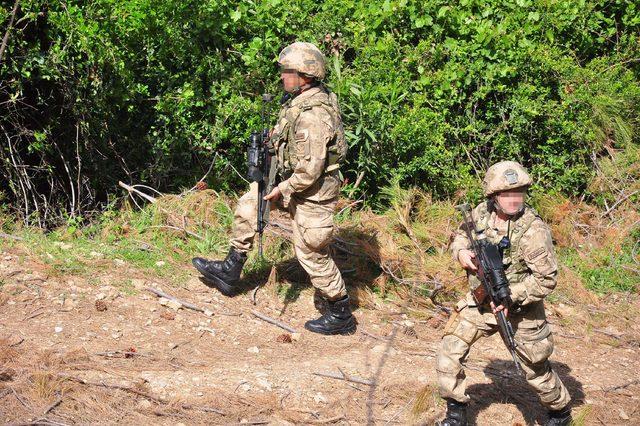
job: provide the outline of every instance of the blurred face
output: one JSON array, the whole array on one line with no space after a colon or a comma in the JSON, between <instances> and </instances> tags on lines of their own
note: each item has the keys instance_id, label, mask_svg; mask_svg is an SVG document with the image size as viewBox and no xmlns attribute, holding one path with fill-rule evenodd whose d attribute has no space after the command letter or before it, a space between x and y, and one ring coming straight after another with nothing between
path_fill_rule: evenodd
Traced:
<instances>
[{"instance_id":1,"label":"blurred face","mask_svg":"<svg viewBox=\"0 0 640 426\"><path fill-rule=\"evenodd\" d=\"M515 215L522 209L524 205L526 192L526 188L520 188L512 190L503 191L495 195L496 202L502 211L503 212L508 215Z\"/></svg>"},{"instance_id":2,"label":"blurred face","mask_svg":"<svg viewBox=\"0 0 640 426\"><path fill-rule=\"evenodd\" d=\"M301 77L297 71L289 69L281 69L280 74L281 72L281 79L283 83L283 87L286 92L291 93L298 90L304 83Z\"/></svg>"},{"instance_id":3,"label":"blurred face","mask_svg":"<svg viewBox=\"0 0 640 426\"><path fill-rule=\"evenodd\" d=\"M313 78L304 76L300 74L296 71L291 69L281 68L280 72L282 83L283 81L283 87L286 92L291 93L298 91L302 87L313 82Z\"/></svg>"}]
</instances>

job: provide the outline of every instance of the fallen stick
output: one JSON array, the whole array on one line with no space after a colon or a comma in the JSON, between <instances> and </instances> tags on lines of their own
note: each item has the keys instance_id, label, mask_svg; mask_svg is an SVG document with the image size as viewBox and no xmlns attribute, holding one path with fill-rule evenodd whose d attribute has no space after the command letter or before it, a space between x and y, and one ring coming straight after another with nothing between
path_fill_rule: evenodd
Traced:
<instances>
[{"instance_id":1,"label":"fallen stick","mask_svg":"<svg viewBox=\"0 0 640 426\"><path fill-rule=\"evenodd\" d=\"M616 207L625 201L629 198L640 192L640 191L636 190L626 195L617 201L603 213L602 212L601 217L603 217L610 214Z\"/></svg>"},{"instance_id":2,"label":"fallen stick","mask_svg":"<svg viewBox=\"0 0 640 426\"><path fill-rule=\"evenodd\" d=\"M46 309L43 307L39 308L38 308L27 317L26 317L21 321L26 321L30 319L32 319L36 317L46 313Z\"/></svg>"},{"instance_id":3,"label":"fallen stick","mask_svg":"<svg viewBox=\"0 0 640 426\"><path fill-rule=\"evenodd\" d=\"M305 421L306 423L315 424L328 424L337 422L345 419L344 415L341 415L330 418L324 419L310 419Z\"/></svg>"},{"instance_id":4,"label":"fallen stick","mask_svg":"<svg viewBox=\"0 0 640 426\"><path fill-rule=\"evenodd\" d=\"M258 290L259 290L260 286L259 284L258 286L256 286L252 292L251 299L253 305L256 306L257 304L256 298Z\"/></svg>"},{"instance_id":5,"label":"fallen stick","mask_svg":"<svg viewBox=\"0 0 640 426\"><path fill-rule=\"evenodd\" d=\"M59 377L88 386L94 386L120 390L138 395L156 403L165 405L169 405L171 402L162 398L154 396L134 388L127 386L115 384L108 384L100 382L92 382L77 377L61 374L60 373ZM210 407L203 407L184 403L177 405L183 409L194 410L207 412L211 412L225 416L225 413L217 409Z\"/></svg>"},{"instance_id":6,"label":"fallen stick","mask_svg":"<svg viewBox=\"0 0 640 426\"><path fill-rule=\"evenodd\" d=\"M17 236L1 232L0 233L0 238L11 239L19 241L23 241L24 239L24 238Z\"/></svg>"},{"instance_id":7,"label":"fallen stick","mask_svg":"<svg viewBox=\"0 0 640 426\"><path fill-rule=\"evenodd\" d=\"M205 240L205 238L198 234L188 230L183 227L180 227L168 225L155 225L153 226L149 226L149 228L162 228L174 230L179 231L191 236L200 240Z\"/></svg>"},{"instance_id":8,"label":"fallen stick","mask_svg":"<svg viewBox=\"0 0 640 426\"><path fill-rule=\"evenodd\" d=\"M340 380L371 386L376 386L374 381L361 378L353 376L348 376L343 372L341 370L341 374L321 372L313 372L312 374L317 376L331 378L335 379Z\"/></svg>"},{"instance_id":9,"label":"fallen stick","mask_svg":"<svg viewBox=\"0 0 640 426\"><path fill-rule=\"evenodd\" d=\"M160 290L151 287L147 287L146 290L151 292L160 297L163 297L178 303L184 307L195 311L204 313L205 310L195 305L188 302L183 301L172 296Z\"/></svg>"},{"instance_id":10,"label":"fallen stick","mask_svg":"<svg viewBox=\"0 0 640 426\"><path fill-rule=\"evenodd\" d=\"M111 351L96 353L93 354L97 356L113 357L117 357L121 356L125 358L134 357L136 356L141 357L151 357L148 355L142 354L137 352L127 351L122 351L116 350L118 351Z\"/></svg>"},{"instance_id":11,"label":"fallen stick","mask_svg":"<svg viewBox=\"0 0 640 426\"><path fill-rule=\"evenodd\" d=\"M400 351L405 354L409 355L420 356L432 356L437 354L438 353L434 350L430 352L425 352L409 351L405 351L401 349Z\"/></svg>"},{"instance_id":12,"label":"fallen stick","mask_svg":"<svg viewBox=\"0 0 640 426\"><path fill-rule=\"evenodd\" d=\"M623 334L617 334L606 330L598 329L593 329L594 332L600 333L618 340L622 338Z\"/></svg>"},{"instance_id":13,"label":"fallen stick","mask_svg":"<svg viewBox=\"0 0 640 426\"><path fill-rule=\"evenodd\" d=\"M10 426L69 426L68 424L64 423L56 422L45 418L41 418L32 422L20 423L15 423L7 424Z\"/></svg>"},{"instance_id":14,"label":"fallen stick","mask_svg":"<svg viewBox=\"0 0 640 426\"><path fill-rule=\"evenodd\" d=\"M620 385L602 389L605 392L617 391L617 390L626 388L633 385L640 383L640 379L636 379L621 385Z\"/></svg>"},{"instance_id":15,"label":"fallen stick","mask_svg":"<svg viewBox=\"0 0 640 426\"><path fill-rule=\"evenodd\" d=\"M60 397L44 411L43 416L44 417L61 403L63 399Z\"/></svg>"},{"instance_id":16,"label":"fallen stick","mask_svg":"<svg viewBox=\"0 0 640 426\"><path fill-rule=\"evenodd\" d=\"M295 329L283 323L258 312L254 310L251 310L251 313L258 318L269 323L281 328L291 333L296 333Z\"/></svg>"},{"instance_id":17,"label":"fallen stick","mask_svg":"<svg viewBox=\"0 0 640 426\"><path fill-rule=\"evenodd\" d=\"M388 338L386 338L373 334L361 329L361 333L365 335L374 339L379 340L384 342L388 342L391 340Z\"/></svg>"},{"instance_id":18,"label":"fallen stick","mask_svg":"<svg viewBox=\"0 0 640 426\"><path fill-rule=\"evenodd\" d=\"M130 193L135 193L140 196L152 203L156 203L157 199L153 197L140 191L129 185L122 183L124 182L118 181L118 185L125 189Z\"/></svg>"}]
</instances>

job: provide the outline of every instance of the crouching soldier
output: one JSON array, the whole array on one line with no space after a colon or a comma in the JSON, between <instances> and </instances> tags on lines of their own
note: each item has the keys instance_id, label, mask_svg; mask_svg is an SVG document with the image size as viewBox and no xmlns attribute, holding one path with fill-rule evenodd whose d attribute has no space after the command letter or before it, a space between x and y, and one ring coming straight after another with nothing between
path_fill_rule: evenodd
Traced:
<instances>
[{"instance_id":1,"label":"crouching soldier","mask_svg":"<svg viewBox=\"0 0 640 426\"><path fill-rule=\"evenodd\" d=\"M459 302L446 327L437 359L437 372L440 395L447 401L447 417L437 424L444 426L456 426L467 425L467 405L470 399L466 392L465 373L461 363L468 355L471 347L478 339L494 334L498 329L495 313L503 310L514 331L515 355L519 360L528 383L535 389L542 403L549 411L547 426L567 425L571 422L570 397L563 383L551 367L548 358L552 354L554 343L546 318L543 300L556 286L557 266L550 230L534 210L525 204L525 195L532 182L526 170L518 162L502 161L489 168L483 181L483 190L487 199L472 211L471 220L475 226L477 234L501 248L502 263L510 292L505 303L491 306L486 300L479 303L473 293L482 284L476 275L477 269L476 255L471 248L471 243L463 225L456 231L451 247L453 257L467 272L471 291Z\"/></svg>"},{"instance_id":2,"label":"crouching soldier","mask_svg":"<svg viewBox=\"0 0 640 426\"><path fill-rule=\"evenodd\" d=\"M264 198L277 207L287 210L291 216L293 228L293 243L297 259L310 276L311 282L327 301L328 309L320 318L306 322L305 327L310 331L323 334L350 334L356 331L356 322L351 312L350 303L341 274L330 254L329 247L334 231L333 215L337 204L341 183L339 168L346 155L346 145L340 111L336 96L320 82L325 76L325 57L315 44L296 42L283 49L279 56L281 79L286 93L277 124L270 137L276 163L277 174L274 189ZM193 259L193 266L227 296L235 294L247 253L252 249L256 233L258 184L253 182L248 193L240 198L235 213L229 253L223 261L210 261L199 257Z\"/></svg>"}]
</instances>

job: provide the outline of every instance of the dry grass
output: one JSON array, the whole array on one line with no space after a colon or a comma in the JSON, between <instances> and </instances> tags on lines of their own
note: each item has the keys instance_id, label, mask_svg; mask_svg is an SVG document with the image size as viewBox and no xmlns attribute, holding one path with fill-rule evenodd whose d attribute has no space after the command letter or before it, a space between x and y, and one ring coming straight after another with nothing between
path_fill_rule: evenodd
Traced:
<instances>
[{"instance_id":1,"label":"dry grass","mask_svg":"<svg viewBox=\"0 0 640 426\"><path fill-rule=\"evenodd\" d=\"M375 213L349 200L339 200L338 211L349 211L341 220L335 254L344 259L337 261L341 269L356 270L352 278L347 277L353 295L363 307L377 307L379 298L391 297L406 300L408 306L432 309L434 302L452 301L466 291L467 285L464 273L451 259L448 250L450 239L460 220L453 200L435 200L427 193L415 188L401 188L396 182L381 191L389 207L383 213ZM640 211L634 203L637 197L623 198L639 188L640 167L635 160L640 150L628 149L623 154L615 153L599 161L596 176L589 188L596 194L618 194L618 200L609 200L606 208L556 194L545 194L536 198L533 202L543 218L550 226L558 250L573 249L588 264L587 260L595 257L597 249L615 255L625 249L624 245L640 222ZM211 252L224 252L233 217L234 200L211 189L158 197L155 204L149 208L149 223L147 227L127 223L126 219L120 222L118 231L126 234L152 231L204 242L200 247ZM272 215L282 227L273 227L264 237L266 258L280 264L292 257L290 224L286 214L273 211ZM582 275L574 269L561 267L557 298L572 303L598 304L598 296L585 288ZM269 286L277 289L277 283L306 281L303 278L279 271L268 278Z\"/></svg>"}]
</instances>

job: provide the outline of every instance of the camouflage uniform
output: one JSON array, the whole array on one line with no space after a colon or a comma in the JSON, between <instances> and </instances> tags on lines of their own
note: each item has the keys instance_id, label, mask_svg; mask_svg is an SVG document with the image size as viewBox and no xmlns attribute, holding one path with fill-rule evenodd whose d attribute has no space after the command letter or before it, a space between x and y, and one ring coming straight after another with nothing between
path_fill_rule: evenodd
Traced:
<instances>
[{"instance_id":1,"label":"camouflage uniform","mask_svg":"<svg viewBox=\"0 0 640 426\"><path fill-rule=\"evenodd\" d=\"M271 192L277 208L288 210L292 219L294 249L300 263L310 276L312 284L319 290L326 302L327 308L320 318L307 321L304 326L309 331L326 335L351 334L356 331L356 320L351 311L350 302L341 274L330 255L329 246L334 230L333 216L341 184L339 168L346 155L346 146L337 97L319 82L325 77L325 58L321 51L310 43L296 42L284 48L279 57L284 88L292 96L283 105L270 139L270 150L274 155L270 172L270 184L277 184L281 197L275 198L276 193ZM255 238L257 221L258 183L250 185L250 191L240 199L236 209L229 254L224 260L209 260L199 257L192 259L193 266L224 295L231 296L237 294L241 271Z\"/></svg>"},{"instance_id":2,"label":"camouflage uniform","mask_svg":"<svg viewBox=\"0 0 640 426\"><path fill-rule=\"evenodd\" d=\"M484 233L489 241L497 244L503 237L508 236L511 246L504 252L503 261L506 275L510 283L511 295L514 304L508 316L514 330L518 356L522 363L527 382L536 390L543 404L551 410L561 410L569 405L570 396L557 374L552 370L548 359L553 351L553 338L546 318L543 300L556 286L557 266L550 230L533 209L528 206L511 220L497 224L495 210L488 208L492 200L479 204L472 212L472 218L479 232ZM445 328L443 340L437 359L437 367L440 395L444 398L466 404L470 399L466 392L465 374L461 362L468 356L470 348L478 339L492 335L497 332L497 323L489 305L479 306L474 299L473 292L481 283L475 275L469 275L470 292L460 301ZM470 243L462 225L455 235L451 247L453 258L457 261L460 250L470 248ZM502 162L497 170L506 173L497 178L509 180L509 172L524 170L518 163ZM495 188L495 176L488 172L485 181L485 194L492 195L491 187ZM508 189L508 184L498 186L500 190Z\"/></svg>"},{"instance_id":3,"label":"camouflage uniform","mask_svg":"<svg viewBox=\"0 0 640 426\"><path fill-rule=\"evenodd\" d=\"M315 86L303 92L285 103L282 108L271 138L276 155L279 183L282 199L276 206L288 210L292 218L294 247L296 255L302 266L310 275L312 284L331 300L339 299L346 295L345 285L338 268L328 252L334 229L333 216L342 182L338 170L346 148L340 113L335 94L329 92L322 86ZM252 247L255 236L258 188L256 182L250 186L250 191L240 198L235 213L231 245L241 252L248 252Z\"/></svg>"}]
</instances>

